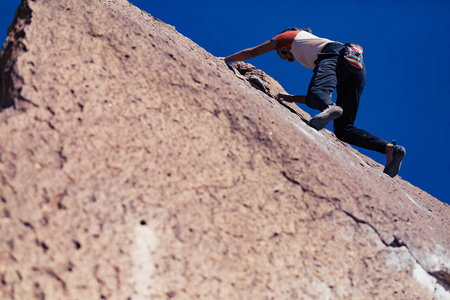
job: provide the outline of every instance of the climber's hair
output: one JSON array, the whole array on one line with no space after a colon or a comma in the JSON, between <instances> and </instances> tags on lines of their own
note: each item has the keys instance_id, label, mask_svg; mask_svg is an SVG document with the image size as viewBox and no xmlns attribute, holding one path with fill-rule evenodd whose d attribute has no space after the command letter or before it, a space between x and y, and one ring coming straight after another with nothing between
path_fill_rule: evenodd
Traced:
<instances>
[{"instance_id":1,"label":"climber's hair","mask_svg":"<svg viewBox=\"0 0 450 300\"><path fill-rule=\"evenodd\" d=\"M309 27L305 29L304 28L288 27L289 28L285 28L282 32L281 30L280 34L285 32L292 31L306 31L310 33L312 32L310 28Z\"/></svg>"},{"instance_id":2,"label":"climber's hair","mask_svg":"<svg viewBox=\"0 0 450 300\"><path fill-rule=\"evenodd\" d=\"M290 27L286 28L282 31L278 34L280 34L291 31L306 31L310 33L312 32L310 28L309 27L305 29L301 28L293 27ZM282 53L278 48L278 42L277 44L277 53L282 60L290 60L288 61L292 62L294 61L290 59L286 59Z\"/></svg>"}]
</instances>

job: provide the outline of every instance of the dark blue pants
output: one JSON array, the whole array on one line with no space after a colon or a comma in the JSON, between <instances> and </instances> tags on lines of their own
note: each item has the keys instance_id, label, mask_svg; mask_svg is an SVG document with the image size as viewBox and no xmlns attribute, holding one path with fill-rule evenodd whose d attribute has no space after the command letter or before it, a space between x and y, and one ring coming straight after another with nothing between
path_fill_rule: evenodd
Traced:
<instances>
[{"instance_id":1,"label":"dark blue pants","mask_svg":"<svg viewBox=\"0 0 450 300\"><path fill-rule=\"evenodd\" d=\"M344 45L336 43L328 44L318 55L315 65L314 74L311 80L306 98L306 103L308 107L322 111L326 109L329 105L333 104L330 94L336 89L337 97L336 104L343 108L343 115L334 121L334 132L339 139L350 144L367 149L376 151L384 154L386 149L388 142L362 129L355 127L354 124L359 106L359 102L365 85L366 72L365 67L361 70L356 72L349 71L345 65L345 60L343 56L345 49Z\"/></svg>"}]
</instances>

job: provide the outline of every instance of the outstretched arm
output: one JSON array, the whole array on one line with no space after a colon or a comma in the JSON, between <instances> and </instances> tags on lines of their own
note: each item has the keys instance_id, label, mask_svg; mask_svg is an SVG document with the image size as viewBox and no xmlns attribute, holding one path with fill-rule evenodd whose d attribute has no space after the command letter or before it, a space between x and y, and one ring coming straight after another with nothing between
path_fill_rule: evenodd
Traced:
<instances>
[{"instance_id":1,"label":"outstretched arm","mask_svg":"<svg viewBox=\"0 0 450 300\"><path fill-rule=\"evenodd\" d=\"M242 61L250 59L261 55L276 49L276 43L273 41L269 40L255 47L242 50L234 54L224 58L223 59L227 64L233 61Z\"/></svg>"}]
</instances>

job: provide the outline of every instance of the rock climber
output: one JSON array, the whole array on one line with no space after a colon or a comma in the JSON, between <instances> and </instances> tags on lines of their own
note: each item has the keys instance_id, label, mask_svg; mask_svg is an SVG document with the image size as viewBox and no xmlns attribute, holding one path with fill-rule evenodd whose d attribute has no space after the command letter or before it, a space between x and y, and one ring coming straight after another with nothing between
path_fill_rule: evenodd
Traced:
<instances>
[{"instance_id":1,"label":"rock climber","mask_svg":"<svg viewBox=\"0 0 450 300\"><path fill-rule=\"evenodd\" d=\"M321 111L307 123L317 130L321 130L334 119L334 132L339 139L353 145L385 154L387 159L384 172L393 178L397 175L406 152L405 148L396 144L395 139L391 144L369 132L354 126L360 100L365 84L366 71L363 60L362 47L356 44L344 44L327 39L318 37L312 34L310 29L303 29L292 27L285 29L275 37L257 46L243 50L222 59L228 64L234 61L244 61L275 50L282 59L291 62L297 61L307 68L314 69L313 74L306 96L280 93L275 98L280 101L293 102L305 104L309 107ZM337 96L336 104L332 102L331 93L336 89Z\"/></svg>"}]
</instances>

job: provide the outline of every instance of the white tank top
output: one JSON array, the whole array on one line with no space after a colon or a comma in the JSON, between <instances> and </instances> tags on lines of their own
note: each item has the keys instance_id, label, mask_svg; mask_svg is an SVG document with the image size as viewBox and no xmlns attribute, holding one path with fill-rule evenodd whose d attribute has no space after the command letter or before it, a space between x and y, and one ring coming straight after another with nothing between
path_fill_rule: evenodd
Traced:
<instances>
[{"instance_id":1,"label":"white tank top","mask_svg":"<svg viewBox=\"0 0 450 300\"><path fill-rule=\"evenodd\" d=\"M320 38L306 31L302 30L297 34L292 42L291 48L291 52L296 60L300 62L304 66L307 68L314 69L315 65L314 62L318 57L318 55L324 47L333 41L324 38Z\"/></svg>"}]
</instances>

